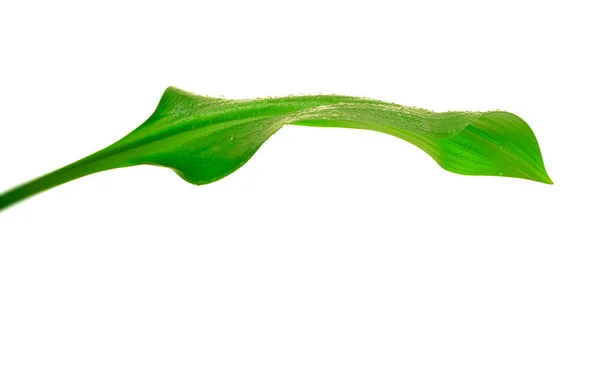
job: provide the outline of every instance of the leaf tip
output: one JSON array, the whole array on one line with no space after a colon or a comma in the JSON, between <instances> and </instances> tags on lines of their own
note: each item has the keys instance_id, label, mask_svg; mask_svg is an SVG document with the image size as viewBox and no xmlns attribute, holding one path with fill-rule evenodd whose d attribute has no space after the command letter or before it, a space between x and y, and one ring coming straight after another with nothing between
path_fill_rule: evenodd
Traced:
<instances>
[{"instance_id":1,"label":"leaf tip","mask_svg":"<svg viewBox=\"0 0 600 365\"><path fill-rule=\"evenodd\" d=\"M545 170L546 169L542 169L538 175L536 177L535 181L536 181L550 185L554 185L554 183Z\"/></svg>"}]
</instances>

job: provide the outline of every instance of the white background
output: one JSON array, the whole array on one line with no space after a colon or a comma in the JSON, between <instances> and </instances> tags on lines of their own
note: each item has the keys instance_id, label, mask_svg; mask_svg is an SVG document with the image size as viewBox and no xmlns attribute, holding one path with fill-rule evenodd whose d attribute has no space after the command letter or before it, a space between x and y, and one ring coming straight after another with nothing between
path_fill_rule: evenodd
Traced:
<instances>
[{"instance_id":1,"label":"white background","mask_svg":"<svg viewBox=\"0 0 600 365\"><path fill-rule=\"evenodd\" d=\"M90 154L125 135L149 117L166 86L173 85L196 93L237 98L323 93L363 96L432 109L508 110L525 118L537 135L553 186L510 178L461 176L444 171L420 149L393 137L368 131L287 127L273 136L245 166L224 180L200 188L186 183L166 168L139 167L103 172L56 188L0 213L0 364L545 364L600 364L600 236L598 232L598 102L599 98L598 13L593 1L502 1L328 2L202 1L126 2L2 1L0 10L0 191Z\"/></svg>"}]
</instances>

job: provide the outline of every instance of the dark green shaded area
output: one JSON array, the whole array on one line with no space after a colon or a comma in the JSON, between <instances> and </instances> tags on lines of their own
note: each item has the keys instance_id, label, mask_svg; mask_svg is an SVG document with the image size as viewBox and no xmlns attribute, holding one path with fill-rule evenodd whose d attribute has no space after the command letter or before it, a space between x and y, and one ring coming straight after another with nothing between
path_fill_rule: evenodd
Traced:
<instances>
[{"instance_id":1,"label":"dark green shaded area","mask_svg":"<svg viewBox=\"0 0 600 365\"><path fill-rule=\"evenodd\" d=\"M186 181L198 185L214 182L230 174L245 164L265 141L278 130L288 124L294 125L364 129L386 133L408 141L428 153L442 168L459 174L515 177L552 184L546 172L537 140L528 124L517 116L507 112L437 112L369 99L334 95L299 96L246 100L232 100L206 97L192 94L170 86L164 93L157 108L148 120L122 139L102 150L72 164L24 184L0 195L0 210L37 193L83 176L110 169L146 164L171 168Z\"/></svg>"}]
</instances>

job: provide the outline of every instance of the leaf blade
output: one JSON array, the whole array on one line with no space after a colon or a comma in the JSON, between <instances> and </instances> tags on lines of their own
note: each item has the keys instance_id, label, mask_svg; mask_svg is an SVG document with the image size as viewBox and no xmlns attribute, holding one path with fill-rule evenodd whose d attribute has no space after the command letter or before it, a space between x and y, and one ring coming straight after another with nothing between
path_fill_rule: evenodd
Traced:
<instances>
[{"instance_id":1,"label":"leaf blade","mask_svg":"<svg viewBox=\"0 0 600 365\"><path fill-rule=\"evenodd\" d=\"M427 153L445 170L466 175L484 175L514 177L552 184L545 168L537 139L527 123L514 114L499 111L485 112L438 112L369 99L335 95L294 96L287 97L245 100L232 100L195 95L170 86L163 94L154 112L146 121L123 138L102 150L63 168L22 185L0 195L0 210L37 193L83 176L106 170L144 164L170 168L185 180L196 185L208 184L223 178L243 166L266 141L281 128L287 125L365 129L393 135L415 145Z\"/></svg>"}]
</instances>

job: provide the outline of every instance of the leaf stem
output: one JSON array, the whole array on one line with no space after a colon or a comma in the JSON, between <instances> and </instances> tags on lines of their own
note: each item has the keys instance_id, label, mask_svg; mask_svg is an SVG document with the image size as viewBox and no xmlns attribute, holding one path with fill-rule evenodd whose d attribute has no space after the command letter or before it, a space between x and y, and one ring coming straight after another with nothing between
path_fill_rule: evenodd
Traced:
<instances>
[{"instance_id":1,"label":"leaf stem","mask_svg":"<svg viewBox=\"0 0 600 365\"><path fill-rule=\"evenodd\" d=\"M93 154L59 169L18 186L1 194L0 195L0 211L1 211L12 205L30 197L54 187L87 175L106 170L111 169L105 165L101 159L99 161L97 154Z\"/></svg>"}]
</instances>

